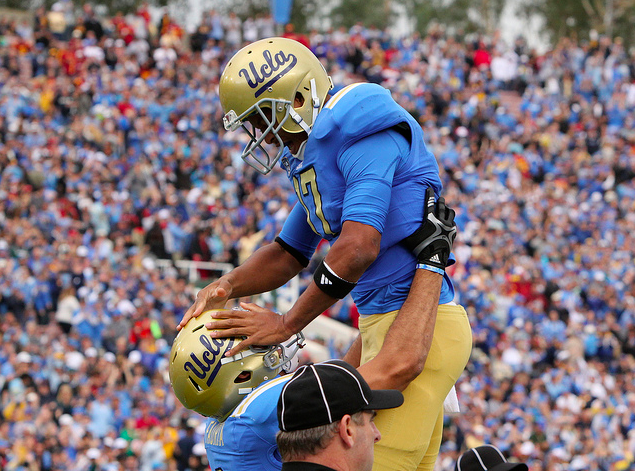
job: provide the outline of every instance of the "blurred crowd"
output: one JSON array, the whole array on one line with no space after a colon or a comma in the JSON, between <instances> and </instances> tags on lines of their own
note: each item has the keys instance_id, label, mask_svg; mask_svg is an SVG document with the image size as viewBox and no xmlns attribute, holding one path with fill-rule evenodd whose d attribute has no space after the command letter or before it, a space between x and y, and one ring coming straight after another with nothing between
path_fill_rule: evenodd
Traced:
<instances>
[{"instance_id":1,"label":"blurred crowd","mask_svg":"<svg viewBox=\"0 0 635 471\"><path fill-rule=\"evenodd\" d=\"M224 132L216 86L224 63L243 43L278 33L270 15L241 19L209 10L196 30L188 33L165 12L156 17L144 3L135 14L98 17L89 3L77 10L69 0L60 0L26 20L0 20L0 469L31 470L198 470L207 467L201 443L202 419L185 410L172 395L167 376L167 357L178 322L197 292L187 277L164 259L239 264L258 246L274 239L295 198L283 170L263 177L241 162L244 135ZM352 28L300 34L287 26L283 34L307 44L324 62L338 89L360 79L383 84L421 122L428 144L440 163L446 199L456 210L460 230L455 249L458 264L450 268L457 290L457 301L466 306L474 331L474 355L457 389L463 413L449 418L437 468L448 471L462 450L488 442L536 470L626 470L635 467L635 238L635 54L618 39L594 35L582 41L563 40L543 54L531 49L521 37L508 45L497 36L455 36L434 25L426 34L400 38L358 24ZM356 310L349 297L324 314L355 326Z\"/></svg>"}]
</instances>

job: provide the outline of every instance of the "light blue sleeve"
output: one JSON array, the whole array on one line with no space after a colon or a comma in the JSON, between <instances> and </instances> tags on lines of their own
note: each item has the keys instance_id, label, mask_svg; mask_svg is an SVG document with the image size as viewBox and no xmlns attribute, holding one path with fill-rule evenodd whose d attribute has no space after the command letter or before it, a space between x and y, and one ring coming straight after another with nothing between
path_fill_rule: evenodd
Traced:
<instances>
[{"instance_id":1,"label":"light blue sleeve","mask_svg":"<svg viewBox=\"0 0 635 471\"><path fill-rule=\"evenodd\" d=\"M321 237L313 231L307 221L307 215L302 205L298 203L292 209L284 224L279 236L283 241L298 251L309 260L311 258L317 246L321 239Z\"/></svg>"},{"instance_id":2,"label":"light blue sleeve","mask_svg":"<svg viewBox=\"0 0 635 471\"><path fill-rule=\"evenodd\" d=\"M396 170L401 163L403 156L408 156L408 142L395 131L383 131L366 137L354 143L339 156L338 164L346 182L346 192L343 205L342 222L348 220L370 225L383 234L384 227L390 204L393 180Z\"/></svg>"}]
</instances>

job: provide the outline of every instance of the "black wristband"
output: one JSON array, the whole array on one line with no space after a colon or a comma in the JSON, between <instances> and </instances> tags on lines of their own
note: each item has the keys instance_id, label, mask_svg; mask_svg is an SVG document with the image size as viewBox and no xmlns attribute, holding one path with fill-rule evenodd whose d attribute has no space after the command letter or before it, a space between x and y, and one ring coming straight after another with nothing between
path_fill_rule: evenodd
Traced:
<instances>
[{"instance_id":1,"label":"black wristband","mask_svg":"<svg viewBox=\"0 0 635 471\"><path fill-rule=\"evenodd\" d=\"M314 272L314 281L320 290L321 290L326 294L334 298L342 299L355 287L357 283L346 281L333 272L323 259L322 261Z\"/></svg>"}]
</instances>

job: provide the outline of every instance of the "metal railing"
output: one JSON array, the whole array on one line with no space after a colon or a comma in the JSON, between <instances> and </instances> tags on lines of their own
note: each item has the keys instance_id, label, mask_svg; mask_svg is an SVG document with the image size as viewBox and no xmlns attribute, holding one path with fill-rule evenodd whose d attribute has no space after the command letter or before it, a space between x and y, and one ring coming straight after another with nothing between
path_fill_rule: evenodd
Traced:
<instances>
[{"instance_id":1,"label":"metal railing","mask_svg":"<svg viewBox=\"0 0 635 471\"><path fill-rule=\"evenodd\" d=\"M200 274L200 270L205 270L217 273L219 273L219 277L229 272L234 268L232 264L219 262L208 262L185 260L158 259L154 261L158 268L164 271L165 270L174 268L179 269L182 273L186 273L189 282L195 284L201 280Z\"/></svg>"},{"instance_id":2,"label":"metal railing","mask_svg":"<svg viewBox=\"0 0 635 471\"><path fill-rule=\"evenodd\" d=\"M162 271L171 270L177 270L182 274L186 275L189 283L195 285L197 285L206 280L201 277L201 271L208 271L212 273L210 280L218 278L232 270L234 267L231 263L213 262L209 262L185 260L158 259L154 261L156 266ZM273 305L274 309L280 312L286 312L295 302L299 296L300 292L300 282L297 275L285 285L275 290L256 296L256 302Z\"/></svg>"}]
</instances>

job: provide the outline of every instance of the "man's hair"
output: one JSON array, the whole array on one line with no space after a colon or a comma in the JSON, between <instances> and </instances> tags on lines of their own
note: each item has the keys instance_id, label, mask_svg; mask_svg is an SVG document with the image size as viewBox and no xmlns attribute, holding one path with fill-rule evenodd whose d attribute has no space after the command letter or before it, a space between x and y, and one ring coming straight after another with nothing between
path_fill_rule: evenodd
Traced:
<instances>
[{"instance_id":1,"label":"man's hair","mask_svg":"<svg viewBox=\"0 0 635 471\"><path fill-rule=\"evenodd\" d=\"M281 455L284 462L301 460L313 455L326 448L337 433L340 421L339 420L329 424L301 430L289 431L278 431L276 438L277 444ZM363 425L364 421L363 416L364 410L351 415L353 422L358 425Z\"/></svg>"}]
</instances>

